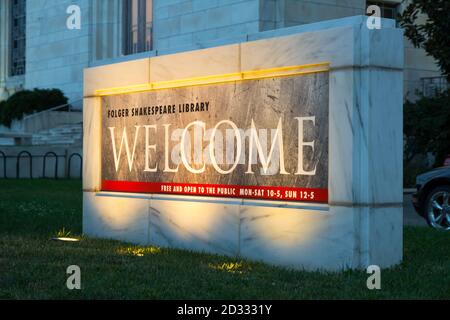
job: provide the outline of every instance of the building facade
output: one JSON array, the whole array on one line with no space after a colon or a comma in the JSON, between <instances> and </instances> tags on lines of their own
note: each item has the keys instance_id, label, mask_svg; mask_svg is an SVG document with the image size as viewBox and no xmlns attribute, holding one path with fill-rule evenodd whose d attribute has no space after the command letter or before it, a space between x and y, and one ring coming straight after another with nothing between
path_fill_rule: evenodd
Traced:
<instances>
[{"instance_id":1,"label":"building facade","mask_svg":"<svg viewBox=\"0 0 450 320\"><path fill-rule=\"evenodd\" d=\"M81 108L83 85L83 68L147 56L160 55L239 42L251 35L266 31L350 16L366 14L367 6L373 4L380 5L383 17L392 18L403 9L408 1L323 0L44 0L0 0L0 100L5 99L18 90L37 88L60 88L66 95L72 104ZM414 48L405 38L405 98L414 99L416 90L423 90L427 82L434 83L441 75L433 59L427 56L423 50Z\"/></svg>"}]
</instances>

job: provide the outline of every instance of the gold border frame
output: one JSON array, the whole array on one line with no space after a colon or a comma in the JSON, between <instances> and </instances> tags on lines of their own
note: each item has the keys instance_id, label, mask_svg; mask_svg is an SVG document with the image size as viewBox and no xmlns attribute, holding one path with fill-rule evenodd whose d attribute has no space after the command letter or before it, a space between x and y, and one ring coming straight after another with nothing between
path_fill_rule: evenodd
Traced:
<instances>
[{"instance_id":1,"label":"gold border frame","mask_svg":"<svg viewBox=\"0 0 450 320\"><path fill-rule=\"evenodd\" d=\"M96 90L94 96L100 99L100 123L103 124L103 102L101 98L106 96L135 93L174 88L214 84L225 83L240 81L259 79L300 75L324 72L330 71L330 62L323 62L321 63L281 67L264 69L217 75L190 78L166 81L156 82L138 85L117 87ZM101 128L100 133L100 184L98 192L102 192L102 175L103 171L102 160L102 154L103 148L102 144L103 138L103 132Z\"/></svg>"},{"instance_id":2,"label":"gold border frame","mask_svg":"<svg viewBox=\"0 0 450 320\"><path fill-rule=\"evenodd\" d=\"M241 81L268 78L300 75L313 73L326 72L330 70L330 62L323 62L321 63L311 64L292 66L272 68L257 70L245 71L233 73L208 76L197 77L173 80L154 82L136 85L99 89L95 91L95 96L99 97L122 94L160 90L164 89L185 87Z\"/></svg>"}]
</instances>

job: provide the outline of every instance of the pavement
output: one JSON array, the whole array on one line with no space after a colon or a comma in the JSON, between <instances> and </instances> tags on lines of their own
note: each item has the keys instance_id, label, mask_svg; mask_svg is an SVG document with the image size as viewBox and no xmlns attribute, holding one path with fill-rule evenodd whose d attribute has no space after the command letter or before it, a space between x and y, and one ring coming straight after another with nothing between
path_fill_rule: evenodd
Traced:
<instances>
[{"instance_id":1,"label":"pavement","mask_svg":"<svg viewBox=\"0 0 450 320\"><path fill-rule=\"evenodd\" d=\"M404 220L404 225L415 226L428 227L428 225L425 220L425 219L418 215L415 210L412 204L412 192L408 190L404 190L403 201L403 207L404 217L403 222Z\"/></svg>"}]
</instances>

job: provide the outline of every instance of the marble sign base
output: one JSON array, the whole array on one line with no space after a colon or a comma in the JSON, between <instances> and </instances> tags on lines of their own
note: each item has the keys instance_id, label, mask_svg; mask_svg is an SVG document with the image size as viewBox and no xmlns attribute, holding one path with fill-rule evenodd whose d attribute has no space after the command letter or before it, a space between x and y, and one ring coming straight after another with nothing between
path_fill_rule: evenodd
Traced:
<instances>
[{"instance_id":1,"label":"marble sign base","mask_svg":"<svg viewBox=\"0 0 450 320\"><path fill-rule=\"evenodd\" d=\"M264 261L271 264L310 270L331 270L358 269L373 265L388 267L400 263L402 259L402 148L403 36L401 30L396 28L394 21L383 20L381 30L368 30L365 16L353 17L249 35L251 41L211 48L141 59L86 69L84 95L83 231L87 236L117 239L139 244L188 249ZM325 204L184 196L101 192L101 98L99 90L141 85L158 82L289 66L313 64L329 61L329 111L328 180L329 202Z\"/></svg>"}]
</instances>

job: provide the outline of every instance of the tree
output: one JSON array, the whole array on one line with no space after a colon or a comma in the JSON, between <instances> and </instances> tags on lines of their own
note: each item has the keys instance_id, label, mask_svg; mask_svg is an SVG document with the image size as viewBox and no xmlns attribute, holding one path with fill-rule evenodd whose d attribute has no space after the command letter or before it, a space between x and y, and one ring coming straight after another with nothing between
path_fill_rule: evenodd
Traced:
<instances>
[{"instance_id":1,"label":"tree","mask_svg":"<svg viewBox=\"0 0 450 320\"><path fill-rule=\"evenodd\" d=\"M406 8L399 18L401 27L405 28L405 35L410 39L414 46L422 48L426 51L428 55L433 57L436 61L447 81L450 82L450 0L413 0ZM418 21L421 15L425 20L423 23Z\"/></svg>"},{"instance_id":2,"label":"tree","mask_svg":"<svg viewBox=\"0 0 450 320\"><path fill-rule=\"evenodd\" d=\"M435 166L441 166L446 155L450 153L450 89L443 92L436 92L436 97L423 97L413 103L407 101L404 106L405 160L405 169L411 164L411 160L417 155L431 153L436 157ZM450 0L412 0L399 17L400 26L404 28L406 37L410 39L414 46L425 50L427 54L435 59L442 73L450 83Z\"/></svg>"},{"instance_id":3,"label":"tree","mask_svg":"<svg viewBox=\"0 0 450 320\"><path fill-rule=\"evenodd\" d=\"M435 97L423 97L414 103L406 102L404 109L404 133L406 136L405 152L404 156L407 163L411 161L415 155L422 154L431 153L435 155L436 159L435 165L441 166L445 158L450 152L450 109L449 105L450 97L450 92L448 89L446 92L439 94Z\"/></svg>"}]
</instances>

